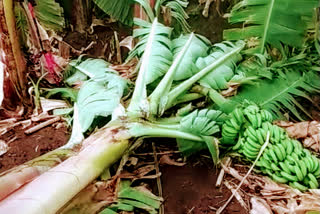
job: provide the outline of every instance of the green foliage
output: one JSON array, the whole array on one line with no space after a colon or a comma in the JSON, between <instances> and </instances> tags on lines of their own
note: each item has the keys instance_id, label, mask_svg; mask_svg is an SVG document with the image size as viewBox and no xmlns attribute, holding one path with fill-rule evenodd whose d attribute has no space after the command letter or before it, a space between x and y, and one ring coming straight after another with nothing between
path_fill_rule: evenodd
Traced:
<instances>
[{"instance_id":1,"label":"green foliage","mask_svg":"<svg viewBox=\"0 0 320 214\"><path fill-rule=\"evenodd\" d=\"M55 2L55 0L35 0L36 4L34 8L35 13L37 18L42 25L47 29L49 30L62 31L65 26L65 22L63 13L63 9L64 8L60 7L59 3Z\"/></svg>"},{"instance_id":2,"label":"green foliage","mask_svg":"<svg viewBox=\"0 0 320 214\"><path fill-rule=\"evenodd\" d=\"M243 61L237 66L236 71L235 70L236 75L232 77L231 81L234 82L244 83L248 80L263 78L272 79L273 75L271 71L272 70L267 67L267 60L264 56L259 54L256 54Z\"/></svg>"},{"instance_id":3,"label":"green foliage","mask_svg":"<svg viewBox=\"0 0 320 214\"><path fill-rule=\"evenodd\" d=\"M305 1L297 0L243 0L235 5L232 10L229 19L229 23L242 23L246 26L242 28L237 28L224 31L224 39L231 40L248 39L255 36L259 42L257 49L260 53L263 53L265 45L269 44L277 48L281 49L281 43L295 47L302 47L310 19L314 13L314 9L318 6L318 0L303 0Z\"/></svg>"},{"instance_id":4,"label":"green foliage","mask_svg":"<svg viewBox=\"0 0 320 214\"><path fill-rule=\"evenodd\" d=\"M96 79L103 78L105 74L112 73L116 73L114 74L118 73L109 67L110 63L109 63L102 59L95 59L89 58L84 60L82 56L76 60L70 61L69 65L64 74L64 78L66 83L71 86L73 84L88 80L89 78L92 79Z\"/></svg>"},{"instance_id":5,"label":"green foliage","mask_svg":"<svg viewBox=\"0 0 320 214\"><path fill-rule=\"evenodd\" d=\"M223 89L227 88L227 82L234 76L235 64L236 63L241 60L242 56L238 53L218 67L213 69L205 76L199 80L199 83L204 86L209 88L218 89ZM223 43L214 44L212 53L205 57L201 57L197 59L196 64L199 70L203 69L204 68L215 61L219 58L226 54L228 52L232 50L235 46L234 44L227 42Z\"/></svg>"},{"instance_id":6,"label":"green foliage","mask_svg":"<svg viewBox=\"0 0 320 214\"><path fill-rule=\"evenodd\" d=\"M152 51L149 57L148 66L146 76L146 83L148 84L163 76L169 68L172 62L173 58L171 50L172 46L170 38L172 29L165 26L158 22L155 28L155 34L152 38L152 41L149 42L151 46L150 47ZM142 56L146 49L148 40L152 25L148 22L144 21L140 19L135 19L134 21L136 25L137 25L143 28L134 29L133 33L133 37L139 38L139 42L135 47L130 53L127 60L128 60L135 56L142 57Z\"/></svg>"},{"instance_id":7,"label":"green foliage","mask_svg":"<svg viewBox=\"0 0 320 214\"><path fill-rule=\"evenodd\" d=\"M212 157L214 164L218 164L217 163L219 159L219 155L218 140L211 136L220 131L219 124L221 125L225 120L226 116L220 111L204 109L202 110L196 110L181 119L180 124L180 130L185 132L194 134L200 136L203 140L203 142L198 142L190 140L184 139L177 139L179 149L183 154L188 156L204 149L208 148Z\"/></svg>"},{"instance_id":8,"label":"green foliage","mask_svg":"<svg viewBox=\"0 0 320 214\"><path fill-rule=\"evenodd\" d=\"M19 38L20 38L23 45L26 45L27 41L28 33L28 23L26 15L24 10L19 3L15 3L14 12L15 12L16 24L17 29L19 33Z\"/></svg>"},{"instance_id":9,"label":"green foliage","mask_svg":"<svg viewBox=\"0 0 320 214\"><path fill-rule=\"evenodd\" d=\"M308 93L320 91L320 78L318 74L311 71L303 73L299 71L295 70L290 70L278 77L271 80L262 80L258 81L256 85L247 85L241 88L240 92L231 100L241 103L245 100L249 100L254 102L273 113L275 118L283 118L284 110L286 109L293 113L298 119L302 120L301 113L297 110L297 106L301 110L308 115L307 111L303 107L298 101L296 97L302 97L310 100Z\"/></svg>"},{"instance_id":10,"label":"green foliage","mask_svg":"<svg viewBox=\"0 0 320 214\"><path fill-rule=\"evenodd\" d=\"M134 4L136 3L140 4L148 16L150 22L153 22L154 18L157 17L159 18L160 12L161 7L165 7L170 8L170 16L175 19L184 31L185 32L190 32L190 27L186 21L188 17L187 13L183 10L188 6L188 0L157 0L154 11L150 6L150 2L146 0L107 0L109 1L101 0L94 0L95 4L103 11L108 14L115 19L127 25L131 25L135 24L134 21L133 12Z\"/></svg>"},{"instance_id":11,"label":"green foliage","mask_svg":"<svg viewBox=\"0 0 320 214\"><path fill-rule=\"evenodd\" d=\"M174 79L175 80L183 80L188 78L199 71L199 70L196 65L196 61L199 57L203 57L206 56L210 46L211 45L209 40L204 37L199 35L195 35L191 42L190 46L179 65L175 74ZM172 43L172 50L174 58L176 58L189 38L189 34L185 35L182 35L178 38L173 40Z\"/></svg>"},{"instance_id":12,"label":"green foliage","mask_svg":"<svg viewBox=\"0 0 320 214\"><path fill-rule=\"evenodd\" d=\"M106 117L111 115L113 111L119 104L124 90L126 86L126 82L122 78L115 74L105 74L104 77L98 80L89 80L84 83L80 89L78 95L77 100L77 104L79 108L79 121L83 132L87 131L93 121L95 117L100 116Z\"/></svg>"},{"instance_id":13,"label":"green foliage","mask_svg":"<svg viewBox=\"0 0 320 214\"><path fill-rule=\"evenodd\" d=\"M109 15L117 20L118 20L123 23L128 25L132 25L133 21L132 23L133 12L132 8L134 1L130 0L107 0L109 1L101 0L93 0L96 5L102 10Z\"/></svg>"},{"instance_id":14,"label":"green foliage","mask_svg":"<svg viewBox=\"0 0 320 214\"><path fill-rule=\"evenodd\" d=\"M170 16L175 19L181 28L183 32L190 32L191 30L190 26L189 25L186 20L187 19L189 18L188 14L184 11L184 7L185 9L188 5L188 0L159 0L157 1L162 3L160 4L164 7L170 8ZM156 9L157 11L157 8Z\"/></svg>"},{"instance_id":15,"label":"green foliage","mask_svg":"<svg viewBox=\"0 0 320 214\"><path fill-rule=\"evenodd\" d=\"M116 203L110 206L99 213L100 214L110 214L117 213L121 211L125 211L130 212L134 211L136 208L144 210L151 214L156 214L158 209L160 208L161 202L163 199L153 194L148 190L144 187L131 187L131 185L130 181L125 180L120 182L119 189L117 195L117 199Z\"/></svg>"},{"instance_id":16,"label":"green foliage","mask_svg":"<svg viewBox=\"0 0 320 214\"><path fill-rule=\"evenodd\" d=\"M73 102L75 102L77 99L78 90L71 88L55 88L51 89L47 89L48 93L47 92L46 97L48 97L48 98L54 95L59 94L60 94L62 98L66 99L70 99Z\"/></svg>"}]
</instances>

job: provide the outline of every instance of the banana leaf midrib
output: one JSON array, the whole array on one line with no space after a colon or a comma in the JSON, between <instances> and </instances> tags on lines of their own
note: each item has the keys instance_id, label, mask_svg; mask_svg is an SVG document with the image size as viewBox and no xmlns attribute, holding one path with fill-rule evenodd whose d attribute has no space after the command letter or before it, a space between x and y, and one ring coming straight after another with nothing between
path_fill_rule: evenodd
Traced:
<instances>
[{"instance_id":1,"label":"banana leaf midrib","mask_svg":"<svg viewBox=\"0 0 320 214\"><path fill-rule=\"evenodd\" d=\"M275 100L276 100L277 97L280 97L284 94L291 89L292 85L293 86L301 80L299 79L295 81L279 93L275 96L273 96L269 99L264 101L264 102L259 105L263 106L266 105L266 104Z\"/></svg>"},{"instance_id":2,"label":"banana leaf midrib","mask_svg":"<svg viewBox=\"0 0 320 214\"><path fill-rule=\"evenodd\" d=\"M268 16L266 17L264 30L262 38L261 51L259 52L263 53L265 44L266 42L266 40L269 28L270 22L272 15L274 4L275 0L271 0L270 7L269 6Z\"/></svg>"}]
</instances>

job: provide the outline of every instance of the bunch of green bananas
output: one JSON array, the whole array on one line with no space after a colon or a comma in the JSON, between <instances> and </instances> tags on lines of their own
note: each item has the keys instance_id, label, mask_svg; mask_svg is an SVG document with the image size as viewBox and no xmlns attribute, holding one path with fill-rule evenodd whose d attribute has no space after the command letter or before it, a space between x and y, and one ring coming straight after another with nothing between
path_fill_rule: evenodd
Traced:
<instances>
[{"instance_id":1,"label":"bunch of green bananas","mask_svg":"<svg viewBox=\"0 0 320 214\"><path fill-rule=\"evenodd\" d=\"M269 143L257 163L257 165L263 173L268 174L274 180L280 183L286 183L293 187L303 191L307 190L308 188L317 189L319 185L317 178L320 178L320 165L319 160L308 150L304 148L298 140L290 139L285 130L271 123L272 119L271 113L265 110L261 110L258 106L251 104L246 107L237 108L229 115L229 119L222 125L222 144L229 145L233 145L233 149L244 155L247 159L252 160L256 159L261 148L266 140L267 133L270 132L270 138Z\"/></svg>"}]
</instances>

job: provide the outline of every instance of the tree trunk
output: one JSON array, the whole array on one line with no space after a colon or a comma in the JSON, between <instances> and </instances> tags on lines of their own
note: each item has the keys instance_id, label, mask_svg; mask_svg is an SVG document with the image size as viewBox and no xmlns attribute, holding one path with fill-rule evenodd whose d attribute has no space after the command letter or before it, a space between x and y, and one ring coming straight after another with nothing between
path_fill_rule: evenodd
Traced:
<instances>
[{"instance_id":1,"label":"tree trunk","mask_svg":"<svg viewBox=\"0 0 320 214\"><path fill-rule=\"evenodd\" d=\"M27 98L26 64L20 47L18 36L16 28L14 11L13 6L13 0L0 0L0 60L4 65L3 73L3 87L1 90L3 90L4 98L2 104L3 108L7 110L14 111L16 110L18 106L25 105L30 101Z\"/></svg>"},{"instance_id":2,"label":"tree trunk","mask_svg":"<svg viewBox=\"0 0 320 214\"><path fill-rule=\"evenodd\" d=\"M85 33L88 28L88 27L91 23L91 18L92 20L91 13L91 1L87 0L73 0L72 3L72 7L73 13L71 13L71 21L74 27L74 30L80 33Z\"/></svg>"}]
</instances>

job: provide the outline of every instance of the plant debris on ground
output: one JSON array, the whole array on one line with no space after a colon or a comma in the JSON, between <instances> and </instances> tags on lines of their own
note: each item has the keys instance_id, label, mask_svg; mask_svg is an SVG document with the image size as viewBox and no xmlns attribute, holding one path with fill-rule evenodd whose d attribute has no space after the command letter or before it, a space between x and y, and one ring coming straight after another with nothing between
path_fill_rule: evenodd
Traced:
<instances>
[{"instance_id":1,"label":"plant debris on ground","mask_svg":"<svg viewBox=\"0 0 320 214\"><path fill-rule=\"evenodd\" d=\"M219 1L158 0L60 1L51 0L19 1L5 0L0 3L0 35L2 39L0 43L1 100L0 143L0 213L62 213L66 214L160 213L313 213L319 211L320 154L318 94L320 90L320 29L318 0L301 1L297 0L248 1L235 0Z\"/></svg>"}]
</instances>

